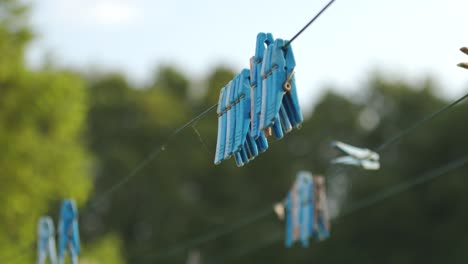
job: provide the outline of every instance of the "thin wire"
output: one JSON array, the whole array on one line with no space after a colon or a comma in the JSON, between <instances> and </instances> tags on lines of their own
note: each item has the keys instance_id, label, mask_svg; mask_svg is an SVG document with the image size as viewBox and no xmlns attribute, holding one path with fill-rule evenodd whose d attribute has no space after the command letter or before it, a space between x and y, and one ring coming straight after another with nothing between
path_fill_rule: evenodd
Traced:
<instances>
[{"instance_id":1,"label":"thin wire","mask_svg":"<svg viewBox=\"0 0 468 264\"><path fill-rule=\"evenodd\" d=\"M90 206L96 206L106 199L105 198L113 193L126 184L130 180L134 177L153 160L162 152L164 151L172 139L182 131L196 122L215 109L218 105L218 103L215 103L197 116L186 123L174 131L168 138L164 143L159 146L154 148L152 152L144 159L127 175L110 187L99 196L93 200L96 200L90 203ZM335 0L332 0L311 20L297 33L292 37L284 47L288 46L297 38L319 17Z\"/></svg>"},{"instance_id":2,"label":"thin wire","mask_svg":"<svg viewBox=\"0 0 468 264\"><path fill-rule=\"evenodd\" d=\"M283 48L285 48L287 47L298 37L317 19L318 19L323 12L330 6L334 3L335 0L331 0L326 6L324 6L320 12L316 14L316 16L311 19L302 29L298 32L285 44Z\"/></svg>"},{"instance_id":3,"label":"thin wire","mask_svg":"<svg viewBox=\"0 0 468 264\"><path fill-rule=\"evenodd\" d=\"M468 94L467 94L456 100L450 104L425 117L418 121L414 124L391 138L387 141L380 145L376 150L381 151L391 145L399 141L400 139L414 130L418 127L432 120L443 113L447 111L467 98ZM196 239L189 241L186 246L185 244L179 247L185 249L205 243L211 241L208 239L199 239L200 243L192 243L198 240ZM224 232L221 234L215 235L213 239L215 239L223 235L229 234L231 232ZM271 210L271 208L267 208L267 210ZM215 230L214 234L218 233ZM239 228L243 226L240 224ZM180 250L176 251L180 253Z\"/></svg>"},{"instance_id":4,"label":"thin wire","mask_svg":"<svg viewBox=\"0 0 468 264\"><path fill-rule=\"evenodd\" d=\"M148 163L158 156L162 151L164 151L168 143L178 134L189 126L193 125L199 120L212 111L219 105L216 103L185 124L180 127L173 132L168 138L165 143L160 146L156 148L143 160L126 176L112 186L99 197L97 202L93 203L94 206L102 201L107 196L114 192L126 183L137 174L141 170L148 165ZM286 47L288 46L306 30L335 0L332 0L318 13L298 32L297 32L285 46Z\"/></svg>"},{"instance_id":5,"label":"thin wire","mask_svg":"<svg viewBox=\"0 0 468 264\"><path fill-rule=\"evenodd\" d=\"M175 130L173 132L166 140L164 143L154 148L152 152L144 159L133 169L131 170L129 174L117 182L95 199L96 200L89 205L96 206L102 202L105 198L120 188L124 185L135 176L152 161L161 153L165 151L170 142L181 132L188 127L192 125L196 122L201 119L216 108L218 104L215 104L202 112L198 115L186 123Z\"/></svg>"},{"instance_id":6,"label":"thin wire","mask_svg":"<svg viewBox=\"0 0 468 264\"><path fill-rule=\"evenodd\" d=\"M396 135L386 142L381 145L378 149L380 151L392 144L396 142L404 136L415 130L415 129L423 124L432 120L439 115L447 111L468 97L468 93L466 95L462 97L448 105L435 112L424 118L416 122L415 124ZM200 244L190 243L190 246L195 246ZM205 243L211 240L207 240L203 239L202 242ZM228 234L230 233L228 232L223 232L222 236L223 235ZM216 236L213 238L215 239L222 235ZM272 208L268 208L269 211ZM186 246L183 247L186 248Z\"/></svg>"},{"instance_id":7,"label":"thin wire","mask_svg":"<svg viewBox=\"0 0 468 264\"><path fill-rule=\"evenodd\" d=\"M191 126L199 141L207 152L211 155L215 154L210 150L210 149L208 145L203 138L201 134L198 130L196 126L196 124L194 124Z\"/></svg>"},{"instance_id":8,"label":"thin wire","mask_svg":"<svg viewBox=\"0 0 468 264\"><path fill-rule=\"evenodd\" d=\"M436 169L430 171L413 179L394 185L394 186L362 200L351 206L341 214L331 221L334 221L346 217L358 211L375 205L387 199L397 195L403 192L433 180L468 164L468 154L462 157ZM232 253L228 253L229 259L223 259L223 261L215 261L217 262L226 263L230 261L234 258L242 257L251 253L269 246L281 240L282 238L282 232L278 232L271 237L271 238L251 247L246 247L240 250L233 251Z\"/></svg>"},{"instance_id":9,"label":"thin wire","mask_svg":"<svg viewBox=\"0 0 468 264\"><path fill-rule=\"evenodd\" d=\"M166 259L191 248L198 246L216 239L220 237L234 232L246 226L254 223L274 213L271 206L264 210L252 215L247 218L243 218L242 220L227 227L223 227L204 235L193 238L182 244L174 248L169 248L159 251L154 254L148 255L147 257L155 261L158 260Z\"/></svg>"},{"instance_id":10,"label":"thin wire","mask_svg":"<svg viewBox=\"0 0 468 264\"><path fill-rule=\"evenodd\" d=\"M468 93L466 94L460 98L449 104L436 111L415 123L411 126L392 137L387 141L382 144L376 148L376 151L379 152L402 139L405 136L417 128L426 123L434 119L443 113L449 110L455 106L456 105L468 98Z\"/></svg>"}]
</instances>

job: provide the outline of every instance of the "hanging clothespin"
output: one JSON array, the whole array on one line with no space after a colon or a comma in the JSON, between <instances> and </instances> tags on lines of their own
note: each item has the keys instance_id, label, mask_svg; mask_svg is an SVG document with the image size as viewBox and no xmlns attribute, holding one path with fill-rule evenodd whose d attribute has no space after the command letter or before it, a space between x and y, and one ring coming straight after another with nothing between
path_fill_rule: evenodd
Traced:
<instances>
[{"instance_id":1,"label":"hanging clothespin","mask_svg":"<svg viewBox=\"0 0 468 264\"><path fill-rule=\"evenodd\" d=\"M80 253L80 241L79 237L78 216L78 212L76 206L75 201L70 199L65 199L62 204L60 216L59 231L58 229L59 234L58 263L60 264L64 263L65 252L68 250L72 264L78 264L78 257Z\"/></svg>"},{"instance_id":2,"label":"hanging clothespin","mask_svg":"<svg viewBox=\"0 0 468 264\"><path fill-rule=\"evenodd\" d=\"M47 217L41 217L38 222L38 241L37 264L45 264L48 256L51 264L57 264L57 259L54 229L53 221L51 217L45 216Z\"/></svg>"},{"instance_id":3,"label":"hanging clothespin","mask_svg":"<svg viewBox=\"0 0 468 264\"><path fill-rule=\"evenodd\" d=\"M221 90L217 111L218 115L218 134L215 158L215 164L219 164L222 161L234 156L238 166L242 166L257 156L262 146L258 146L257 142L249 132L250 128L250 70L244 69Z\"/></svg>"},{"instance_id":4,"label":"hanging clothespin","mask_svg":"<svg viewBox=\"0 0 468 264\"><path fill-rule=\"evenodd\" d=\"M463 68L468 69L468 62L462 62L458 64L458 66ZM468 47L463 47L459 50L461 51L467 55L468 55Z\"/></svg>"},{"instance_id":5,"label":"hanging clothespin","mask_svg":"<svg viewBox=\"0 0 468 264\"><path fill-rule=\"evenodd\" d=\"M287 45L287 41L280 39L276 39L273 45L268 46L262 67L262 73L263 85L262 93L264 100L262 100L262 110L260 120L260 129L265 129L272 128L276 138L281 139L285 133L289 133L293 127L298 128L303 121L302 113L299 104L296 85L294 75L295 61L291 45Z\"/></svg>"},{"instance_id":6,"label":"hanging clothespin","mask_svg":"<svg viewBox=\"0 0 468 264\"><path fill-rule=\"evenodd\" d=\"M272 33L259 33L257 37L255 54L250 60L250 67L251 73L250 77L251 93L251 128L250 132L251 136L255 139L259 148L259 152L263 152L267 150L268 146L268 142L265 133L260 128L260 118L262 110L262 103L263 99L262 92L263 87L262 70L264 57L266 56L267 48L268 46L273 45L274 41Z\"/></svg>"},{"instance_id":7,"label":"hanging clothespin","mask_svg":"<svg viewBox=\"0 0 468 264\"><path fill-rule=\"evenodd\" d=\"M279 140L294 127L298 128L303 121L302 115L298 100L294 76L295 61L291 46L285 41L280 39L274 40L271 33L258 33L255 56L250 59L250 71L245 69L221 89L217 110L218 118L218 135L214 163L218 164L234 155L237 166L243 166L268 149L268 141L265 134L273 135Z\"/></svg>"},{"instance_id":8,"label":"hanging clothespin","mask_svg":"<svg viewBox=\"0 0 468 264\"><path fill-rule=\"evenodd\" d=\"M380 167L379 154L375 152L368 149L360 148L355 147L338 141L332 142L332 146L336 148L348 156L339 157L332 160L331 162L335 164L342 164L362 167L363 169L370 170L378 170Z\"/></svg>"},{"instance_id":9,"label":"hanging clothespin","mask_svg":"<svg viewBox=\"0 0 468 264\"><path fill-rule=\"evenodd\" d=\"M225 146L226 138L226 120L227 122L226 113L226 105L225 103L227 95L227 91L226 87L225 87L221 89L218 104L217 110L218 118L218 132L216 150L215 155L215 159L214 164L219 164L223 159L224 161ZM229 83L228 86L230 85Z\"/></svg>"},{"instance_id":10,"label":"hanging clothespin","mask_svg":"<svg viewBox=\"0 0 468 264\"><path fill-rule=\"evenodd\" d=\"M324 240L330 236L330 228L329 219L327 198L326 191L325 178L322 176L313 176L314 195L314 210L315 208L314 217L315 217L314 221L313 236L318 240Z\"/></svg>"},{"instance_id":11,"label":"hanging clothespin","mask_svg":"<svg viewBox=\"0 0 468 264\"><path fill-rule=\"evenodd\" d=\"M235 105L236 119L236 125L234 145L234 153L236 162L238 166L242 166L246 164L251 160L258 156L260 148L266 151L264 143L260 146L256 143L261 141L260 140L256 141L250 132L251 124L251 105L250 82L250 72L248 69L244 69L240 74L235 77L235 81L237 94L237 104Z\"/></svg>"},{"instance_id":12,"label":"hanging clothespin","mask_svg":"<svg viewBox=\"0 0 468 264\"><path fill-rule=\"evenodd\" d=\"M285 243L286 247L291 247L295 241L300 241L303 247L308 247L309 243L309 238L313 235L314 219L314 192L312 176L311 172L302 171L297 174L296 180L286 198L285 203L286 234Z\"/></svg>"}]
</instances>

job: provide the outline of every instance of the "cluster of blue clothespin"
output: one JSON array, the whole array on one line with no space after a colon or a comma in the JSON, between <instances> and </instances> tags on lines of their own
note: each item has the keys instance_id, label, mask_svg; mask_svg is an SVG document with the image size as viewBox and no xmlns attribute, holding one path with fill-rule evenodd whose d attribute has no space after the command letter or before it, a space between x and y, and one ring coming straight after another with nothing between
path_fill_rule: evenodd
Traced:
<instances>
[{"instance_id":1,"label":"cluster of blue clothespin","mask_svg":"<svg viewBox=\"0 0 468 264\"><path fill-rule=\"evenodd\" d=\"M285 243L286 247L291 247L296 241L300 241L303 247L308 247L310 238L321 240L328 238L330 234L329 220L325 187L325 180L323 176L312 176L311 172L301 171L297 175L296 179L284 202L284 210L286 226L286 230Z\"/></svg>"},{"instance_id":2,"label":"cluster of blue clothespin","mask_svg":"<svg viewBox=\"0 0 468 264\"><path fill-rule=\"evenodd\" d=\"M53 219L47 216L39 218L38 229L38 253L37 264L45 264L48 255L51 264L64 264L65 253L68 251L72 264L78 264L78 257L80 253L80 244L78 222L78 213L75 202L69 199L65 199L62 204L58 229L58 237L59 241L58 250L58 259L57 256L55 242Z\"/></svg>"},{"instance_id":3,"label":"cluster of blue clothespin","mask_svg":"<svg viewBox=\"0 0 468 264\"><path fill-rule=\"evenodd\" d=\"M294 128L298 128L303 121L303 117L299 103L294 75L295 61L291 45L286 40L274 39L271 33L258 33L256 51L250 62L250 69L243 70L221 90L217 109L218 119L218 136L214 163L218 164L234 155L237 166L243 166L268 149L267 136L273 136L277 139L281 139Z\"/></svg>"}]
</instances>

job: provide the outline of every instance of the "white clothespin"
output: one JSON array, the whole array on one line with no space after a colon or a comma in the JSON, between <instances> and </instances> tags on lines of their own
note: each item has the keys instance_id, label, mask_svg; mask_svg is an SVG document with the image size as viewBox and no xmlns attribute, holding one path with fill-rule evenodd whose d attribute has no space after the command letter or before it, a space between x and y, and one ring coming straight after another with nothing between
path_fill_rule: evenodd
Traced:
<instances>
[{"instance_id":1,"label":"white clothespin","mask_svg":"<svg viewBox=\"0 0 468 264\"><path fill-rule=\"evenodd\" d=\"M462 62L458 64L458 66L463 68L468 69L468 62ZM468 47L463 47L459 50L461 51L467 55L468 55Z\"/></svg>"},{"instance_id":2,"label":"white clothespin","mask_svg":"<svg viewBox=\"0 0 468 264\"><path fill-rule=\"evenodd\" d=\"M38 249L37 264L45 264L48 256L51 264L57 264L57 258L54 229L53 221L51 217L45 216L46 217L41 217L38 223Z\"/></svg>"},{"instance_id":3,"label":"white clothespin","mask_svg":"<svg viewBox=\"0 0 468 264\"><path fill-rule=\"evenodd\" d=\"M332 142L332 146L338 149L348 156L339 157L332 160L331 162L335 164L342 164L362 167L363 169L370 170L378 170L380 167L379 154L375 152L368 149L360 148L355 147L338 141Z\"/></svg>"}]
</instances>

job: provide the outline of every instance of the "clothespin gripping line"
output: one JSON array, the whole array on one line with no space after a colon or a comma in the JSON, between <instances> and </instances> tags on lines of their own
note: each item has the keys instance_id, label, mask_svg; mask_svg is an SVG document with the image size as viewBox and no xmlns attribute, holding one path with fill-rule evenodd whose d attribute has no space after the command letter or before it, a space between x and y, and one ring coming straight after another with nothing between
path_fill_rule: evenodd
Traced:
<instances>
[{"instance_id":1,"label":"clothespin gripping line","mask_svg":"<svg viewBox=\"0 0 468 264\"><path fill-rule=\"evenodd\" d=\"M291 72L288 76L286 81L285 82L283 86L283 88L285 92L290 92L292 88L291 81L293 77L295 72L295 68L294 67L291 71Z\"/></svg>"}]
</instances>

